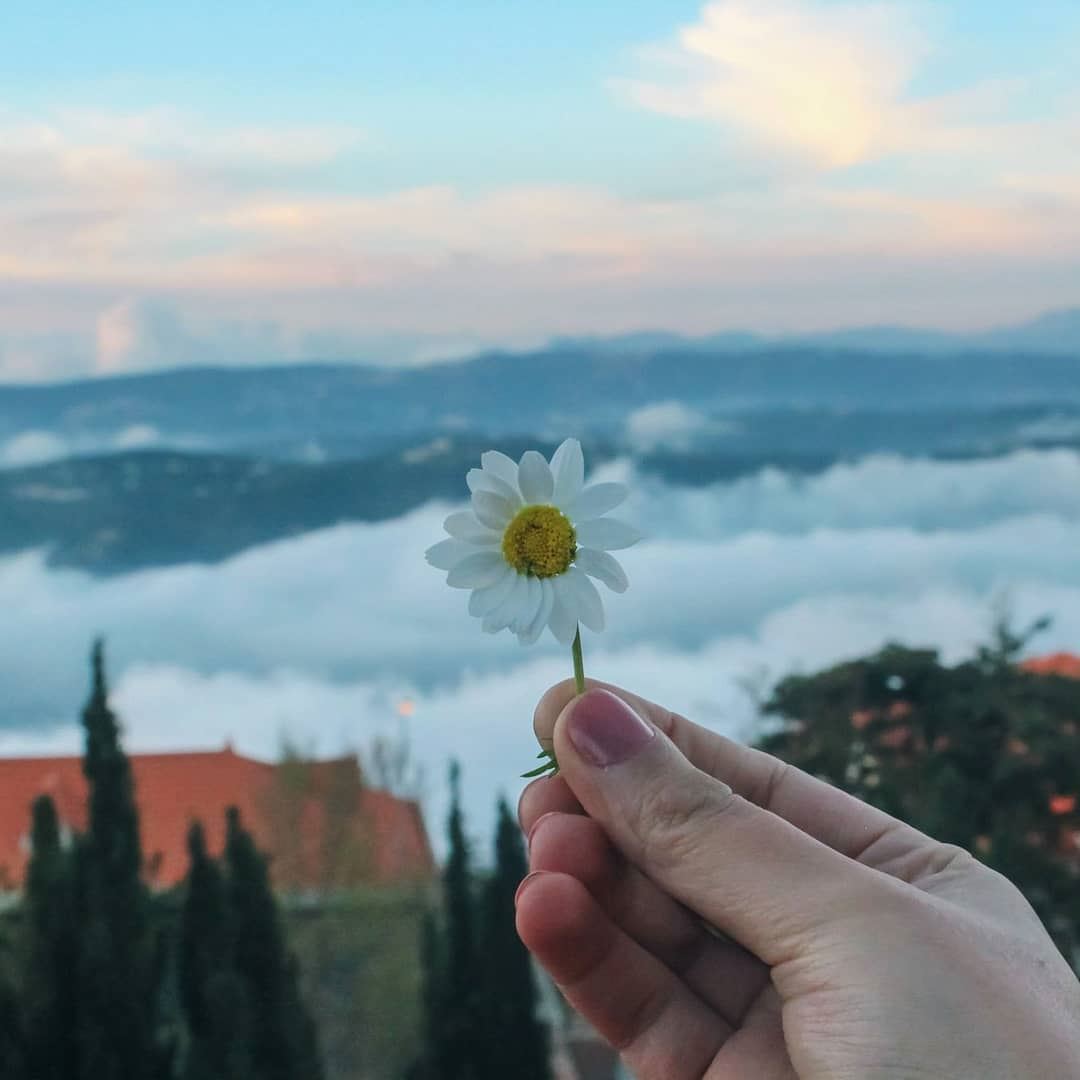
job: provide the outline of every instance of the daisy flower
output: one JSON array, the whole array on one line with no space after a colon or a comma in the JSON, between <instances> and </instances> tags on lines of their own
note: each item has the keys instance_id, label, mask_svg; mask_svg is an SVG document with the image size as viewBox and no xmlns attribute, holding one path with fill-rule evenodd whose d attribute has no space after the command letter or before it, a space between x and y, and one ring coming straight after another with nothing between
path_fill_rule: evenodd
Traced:
<instances>
[{"instance_id":1,"label":"daisy flower","mask_svg":"<svg viewBox=\"0 0 1080 1080\"><path fill-rule=\"evenodd\" d=\"M427 562L446 573L449 586L471 591L468 608L488 633L509 629L523 645L536 642L547 627L559 643L572 646L578 692L584 689L579 626L598 632L605 626L604 605L593 578L619 594L628 588L628 579L621 565L609 552L630 547L641 538L635 528L606 516L626 499L627 490L621 483L584 484L584 457L579 441L567 438L548 462L538 451L526 451L518 463L496 450L481 455L481 468L470 470L465 479L472 494L470 509L450 515L444 523L449 537L426 551Z\"/></svg>"}]
</instances>

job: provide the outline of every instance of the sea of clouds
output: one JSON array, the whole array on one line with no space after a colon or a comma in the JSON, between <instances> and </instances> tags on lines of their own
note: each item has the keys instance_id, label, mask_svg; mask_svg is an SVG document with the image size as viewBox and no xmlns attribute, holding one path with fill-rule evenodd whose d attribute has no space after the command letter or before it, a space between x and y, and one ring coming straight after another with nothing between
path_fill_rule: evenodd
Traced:
<instances>
[{"instance_id":1,"label":"sea of clouds","mask_svg":"<svg viewBox=\"0 0 1080 1080\"><path fill-rule=\"evenodd\" d=\"M254 549L217 566L188 565L101 579L49 566L44 551L29 551L0 561L0 682L5 688L0 720L0 753L78 750L77 711L85 694L87 646L96 633L107 637L115 700L131 750L215 748L230 740L242 752L272 758L286 738L323 755L368 747L376 734L397 731L399 702L414 703L408 731L426 778L424 800L437 841L445 808L445 768L451 755L463 762L471 830L486 845L497 793L515 797L535 750L530 730L533 705L548 686L569 674L569 659L552 640L525 651L509 635L485 636L465 611L467 594L448 589L422 558L452 506L431 504L393 521L372 525L344 525ZM871 458L803 478L773 470L696 491L670 487L615 462L603 474L630 482L633 495L622 515L642 528L650 539L622 556L633 583L629 592L608 602L609 632L584 640L588 673L629 686L726 733L751 738L758 722L754 701L777 677L864 653L891 641L938 646L948 660L960 659L986 638L996 612L1006 603L1020 624L1048 612L1056 620L1038 648L1080 648L1080 458L1070 451L1023 451L999 459L950 462Z\"/></svg>"}]
</instances>

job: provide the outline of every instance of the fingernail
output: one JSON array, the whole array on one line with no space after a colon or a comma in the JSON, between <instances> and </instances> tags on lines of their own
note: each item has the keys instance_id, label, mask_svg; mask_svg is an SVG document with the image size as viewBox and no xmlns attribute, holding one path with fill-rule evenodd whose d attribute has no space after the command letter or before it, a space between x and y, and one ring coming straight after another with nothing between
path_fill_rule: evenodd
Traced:
<instances>
[{"instance_id":1,"label":"fingernail","mask_svg":"<svg viewBox=\"0 0 1080 1080\"><path fill-rule=\"evenodd\" d=\"M557 812L551 811L540 816L533 824L526 837L526 844L527 850L531 851L533 840L538 830L543 823L550 818L555 817Z\"/></svg>"},{"instance_id":2,"label":"fingernail","mask_svg":"<svg viewBox=\"0 0 1080 1080\"><path fill-rule=\"evenodd\" d=\"M545 871L535 871L528 874L520 883L516 891L514 899L515 908L528 886L536 879L544 875Z\"/></svg>"},{"instance_id":3,"label":"fingernail","mask_svg":"<svg viewBox=\"0 0 1080 1080\"><path fill-rule=\"evenodd\" d=\"M588 692L575 703L568 721L568 735L575 749L591 764L604 767L624 762L642 750L655 736L655 729L641 718L622 699L607 691L596 689Z\"/></svg>"}]
</instances>

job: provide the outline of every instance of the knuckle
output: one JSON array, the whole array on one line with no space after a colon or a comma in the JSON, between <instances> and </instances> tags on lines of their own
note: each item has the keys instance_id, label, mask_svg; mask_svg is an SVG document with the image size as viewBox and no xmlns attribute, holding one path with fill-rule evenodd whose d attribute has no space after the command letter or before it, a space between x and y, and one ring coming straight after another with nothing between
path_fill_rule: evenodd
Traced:
<instances>
[{"instance_id":1,"label":"knuckle","mask_svg":"<svg viewBox=\"0 0 1080 1080\"><path fill-rule=\"evenodd\" d=\"M763 808L770 809L776 805L781 791L790 781L793 771L792 767L789 763L775 758L765 772L760 792L755 793L752 801Z\"/></svg>"},{"instance_id":2,"label":"knuckle","mask_svg":"<svg viewBox=\"0 0 1080 1080\"><path fill-rule=\"evenodd\" d=\"M964 873L972 870L980 865L973 855L965 849L953 844L944 843L938 845L935 853L934 864L934 872L939 874L947 872L956 873Z\"/></svg>"},{"instance_id":3,"label":"knuckle","mask_svg":"<svg viewBox=\"0 0 1080 1080\"><path fill-rule=\"evenodd\" d=\"M667 783L655 784L645 791L637 804L637 831L642 847L642 856L652 866L664 866L680 864L709 844L715 821L732 805L736 798L723 788L703 782L681 787Z\"/></svg>"}]
</instances>

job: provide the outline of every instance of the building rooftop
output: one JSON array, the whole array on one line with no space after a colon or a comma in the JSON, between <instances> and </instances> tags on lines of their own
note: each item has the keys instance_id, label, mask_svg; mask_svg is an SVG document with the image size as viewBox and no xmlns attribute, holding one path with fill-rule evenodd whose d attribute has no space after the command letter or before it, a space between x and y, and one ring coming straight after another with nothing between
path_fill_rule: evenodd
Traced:
<instances>
[{"instance_id":1,"label":"building rooftop","mask_svg":"<svg viewBox=\"0 0 1080 1080\"><path fill-rule=\"evenodd\" d=\"M145 878L152 887L162 889L178 884L187 873L187 830L196 819L204 825L210 852L220 853L224 843L226 808L236 806L261 850L269 854L275 885L286 890L343 887L373 881L388 883L429 879L435 872L433 857L418 803L366 786L357 757L273 764L245 757L228 748L216 751L130 755L140 819ZM41 794L53 797L64 837L85 831L87 786L80 757L0 758L0 890L15 890L22 886L30 853L29 827L32 802Z\"/></svg>"}]
</instances>

